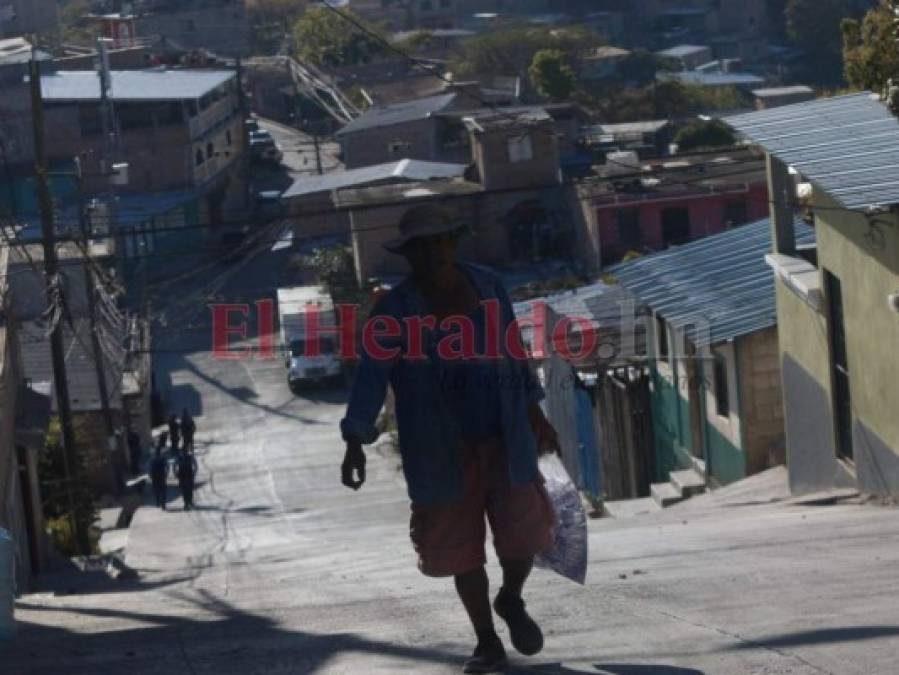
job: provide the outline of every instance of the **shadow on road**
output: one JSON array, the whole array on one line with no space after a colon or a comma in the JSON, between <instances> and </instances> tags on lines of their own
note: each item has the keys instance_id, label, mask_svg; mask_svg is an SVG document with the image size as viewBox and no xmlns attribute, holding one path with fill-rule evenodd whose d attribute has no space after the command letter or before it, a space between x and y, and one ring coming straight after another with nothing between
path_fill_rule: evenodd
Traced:
<instances>
[{"instance_id":1,"label":"shadow on road","mask_svg":"<svg viewBox=\"0 0 899 675\"><path fill-rule=\"evenodd\" d=\"M44 607L20 602L20 609L76 614L85 619L109 619L109 631L85 632L75 629L76 621L66 621L72 628L51 627L26 621L19 622L19 635L8 656L11 672L27 672L33 675L65 672L126 672L130 674L168 672L261 673L271 669L279 672L314 673L340 655L348 654L388 656L405 661L443 664L459 664L461 654L370 639L351 633L324 634L284 630L271 619L240 610L200 589L199 598L178 594L169 594L180 608L189 603L202 617L124 611L116 609L77 607ZM123 624L137 627L123 629ZM104 622L90 621L95 626Z\"/></svg>"},{"instance_id":2,"label":"shadow on road","mask_svg":"<svg viewBox=\"0 0 899 675\"><path fill-rule=\"evenodd\" d=\"M871 626L839 627L797 632L781 635L749 640L736 645L731 649L779 648L831 643L850 642L888 637L894 637L899 635L899 626L880 625Z\"/></svg>"},{"instance_id":3,"label":"shadow on road","mask_svg":"<svg viewBox=\"0 0 899 675\"><path fill-rule=\"evenodd\" d=\"M105 571L79 571L67 560L65 568L42 574L36 578L35 586L31 589L33 593L52 593L57 596L87 595L113 593L138 593L157 590L183 582L192 580L193 575L183 575L154 582L145 581L139 578L123 577L119 579L112 578ZM46 609L42 607L16 602L17 607L35 610Z\"/></svg>"}]
</instances>

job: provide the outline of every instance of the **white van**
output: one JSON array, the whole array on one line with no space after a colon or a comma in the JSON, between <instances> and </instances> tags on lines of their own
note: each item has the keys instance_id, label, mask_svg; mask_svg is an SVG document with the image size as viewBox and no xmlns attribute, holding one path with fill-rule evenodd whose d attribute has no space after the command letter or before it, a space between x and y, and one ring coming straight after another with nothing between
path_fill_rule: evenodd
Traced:
<instances>
[{"instance_id":1,"label":"white van","mask_svg":"<svg viewBox=\"0 0 899 675\"><path fill-rule=\"evenodd\" d=\"M281 348L284 354L289 386L293 387L302 383L313 383L339 377L342 372L337 346L337 337L334 331L336 324L333 302L329 293L323 286L301 286L278 289L277 293ZM309 355L311 338L307 331L309 314L312 310L318 314L319 337L318 342L318 355Z\"/></svg>"}]
</instances>

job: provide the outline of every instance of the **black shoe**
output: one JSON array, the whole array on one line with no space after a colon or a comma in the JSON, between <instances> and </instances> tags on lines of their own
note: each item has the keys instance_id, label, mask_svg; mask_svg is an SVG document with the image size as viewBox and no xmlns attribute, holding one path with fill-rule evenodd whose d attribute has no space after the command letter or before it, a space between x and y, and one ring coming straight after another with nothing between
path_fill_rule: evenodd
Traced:
<instances>
[{"instance_id":1,"label":"black shoe","mask_svg":"<svg viewBox=\"0 0 899 675\"><path fill-rule=\"evenodd\" d=\"M544 643L542 631L536 622L526 613L524 601L520 597L507 594L501 588L494 602L494 610L506 623L510 632L511 641L516 650L524 655L530 656L536 654L542 650Z\"/></svg>"},{"instance_id":2,"label":"black shoe","mask_svg":"<svg viewBox=\"0 0 899 675\"><path fill-rule=\"evenodd\" d=\"M494 634L491 638L481 638L472 655L464 664L463 673L491 673L503 671L507 664L506 653L500 638Z\"/></svg>"}]
</instances>

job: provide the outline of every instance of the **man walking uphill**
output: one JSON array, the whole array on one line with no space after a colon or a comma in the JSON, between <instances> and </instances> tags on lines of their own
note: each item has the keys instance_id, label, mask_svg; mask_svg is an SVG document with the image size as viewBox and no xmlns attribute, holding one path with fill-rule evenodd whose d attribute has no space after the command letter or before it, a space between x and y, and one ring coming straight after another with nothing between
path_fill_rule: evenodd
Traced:
<instances>
[{"instance_id":1,"label":"man walking uphill","mask_svg":"<svg viewBox=\"0 0 899 675\"><path fill-rule=\"evenodd\" d=\"M492 608L507 623L514 648L529 656L543 649L543 633L526 611L521 593L536 556L552 546L553 511L537 468L538 450L558 450L556 435L537 404L544 393L525 362L511 304L501 281L487 269L456 262L456 245L465 228L441 208L429 205L411 208L398 224L402 236L384 245L391 251L405 256L413 273L379 300L369 320L377 323L376 338L366 344L341 430L346 443L341 481L355 490L365 481L365 456L361 445L373 443L379 435L374 423L383 405L388 382L394 390L400 450L412 508L410 533L422 573L436 577L451 576L474 629L478 644L463 670L468 673L496 672L506 665L505 649L494 628L485 563L486 515L503 572L503 582Z\"/></svg>"}]
</instances>

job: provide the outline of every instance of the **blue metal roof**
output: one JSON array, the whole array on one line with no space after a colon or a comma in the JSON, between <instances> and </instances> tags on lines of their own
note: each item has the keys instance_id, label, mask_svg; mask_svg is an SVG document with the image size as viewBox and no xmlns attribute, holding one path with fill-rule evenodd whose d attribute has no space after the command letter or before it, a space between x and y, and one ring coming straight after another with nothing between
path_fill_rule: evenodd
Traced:
<instances>
[{"instance_id":1,"label":"blue metal roof","mask_svg":"<svg viewBox=\"0 0 899 675\"><path fill-rule=\"evenodd\" d=\"M868 92L806 102L725 118L727 124L787 164L792 166L813 183L848 209L858 210L899 204L899 121L877 97Z\"/></svg>"},{"instance_id":2,"label":"blue metal roof","mask_svg":"<svg viewBox=\"0 0 899 675\"><path fill-rule=\"evenodd\" d=\"M775 288L773 274L763 257L771 251L770 221L764 219L632 261L614 266L606 270L623 286L635 294L641 303L658 313L675 328L694 328L698 344L719 343L776 325ZM814 230L800 220L795 225L797 244L812 244L815 240Z\"/></svg>"},{"instance_id":3,"label":"blue metal roof","mask_svg":"<svg viewBox=\"0 0 899 675\"><path fill-rule=\"evenodd\" d=\"M114 101L152 101L197 99L236 77L236 72L227 70L173 70L152 69L129 71L110 71L111 82L110 95ZM93 71L59 71L54 73L41 76L42 98L46 101L66 101L99 100L100 96L99 76Z\"/></svg>"},{"instance_id":4,"label":"blue metal roof","mask_svg":"<svg viewBox=\"0 0 899 675\"><path fill-rule=\"evenodd\" d=\"M336 136L341 136L370 129L393 125L427 118L431 115L444 109L451 104L456 97L456 93L448 93L385 106L375 106L350 122L337 132Z\"/></svg>"}]
</instances>

